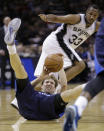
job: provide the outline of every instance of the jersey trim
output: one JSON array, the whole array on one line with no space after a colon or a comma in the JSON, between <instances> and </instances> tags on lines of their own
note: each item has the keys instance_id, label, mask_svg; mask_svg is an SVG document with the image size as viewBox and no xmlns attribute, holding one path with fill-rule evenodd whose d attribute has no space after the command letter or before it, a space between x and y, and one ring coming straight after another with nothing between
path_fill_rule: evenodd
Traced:
<instances>
[{"instance_id":1,"label":"jersey trim","mask_svg":"<svg viewBox=\"0 0 104 131\"><path fill-rule=\"evenodd\" d=\"M77 23L73 24L68 23L68 25L72 25L79 24L81 21L81 15L79 13L80 19Z\"/></svg>"},{"instance_id":2,"label":"jersey trim","mask_svg":"<svg viewBox=\"0 0 104 131\"><path fill-rule=\"evenodd\" d=\"M63 29L59 30L61 31L56 34L57 38L58 41L60 46L63 50L65 53L69 58L72 62L73 63L75 62L73 61L78 61L78 60L73 53L67 46L64 41L63 38L66 33L67 29L67 24L64 24L63 27Z\"/></svg>"}]
</instances>

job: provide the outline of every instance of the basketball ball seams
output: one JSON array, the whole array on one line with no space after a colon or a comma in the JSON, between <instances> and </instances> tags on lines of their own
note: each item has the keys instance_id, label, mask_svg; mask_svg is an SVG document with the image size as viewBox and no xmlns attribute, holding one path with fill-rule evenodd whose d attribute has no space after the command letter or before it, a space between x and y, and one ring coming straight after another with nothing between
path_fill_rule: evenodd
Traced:
<instances>
[{"instance_id":1,"label":"basketball ball seams","mask_svg":"<svg viewBox=\"0 0 104 131\"><path fill-rule=\"evenodd\" d=\"M54 58L47 57L49 58L47 59L54 61L52 62L56 61L58 61ZM59 58L60 60L60 57ZM61 57L61 59L62 59L62 58Z\"/></svg>"},{"instance_id":2,"label":"basketball ball seams","mask_svg":"<svg viewBox=\"0 0 104 131\"><path fill-rule=\"evenodd\" d=\"M47 59L48 61L49 62L44 64L50 66L54 65L53 66L57 65L57 63L54 63L56 60L57 62L59 61L53 58L49 58ZM58 64L59 66L60 64L61 63ZM53 60L53 63L52 62ZM51 65L50 64L51 62Z\"/></svg>"},{"instance_id":3,"label":"basketball ball seams","mask_svg":"<svg viewBox=\"0 0 104 131\"><path fill-rule=\"evenodd\" d=\"M57 54L51 54L46 57L44 65L45 65L47 69L48 69L52 72L58 72L63 66L63 60L62 56L61 56Z\"/></svg>"}]
</instances>

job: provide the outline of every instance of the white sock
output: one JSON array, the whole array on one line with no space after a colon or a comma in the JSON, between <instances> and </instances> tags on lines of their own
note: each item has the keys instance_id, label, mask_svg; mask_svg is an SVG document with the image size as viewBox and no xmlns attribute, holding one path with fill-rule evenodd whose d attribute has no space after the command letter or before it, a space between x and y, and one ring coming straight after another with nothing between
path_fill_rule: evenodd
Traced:
<instances>
[{"instance_id":1,"label":"white sock","mask_svg":"<svg viewBox=\"0 0 104 131\"><path fill-rule=\"evenodd\" d=\"M9 46L8 44L7 47L9 54L16 54L17 50L16 52L16 48L15 44Z\"/></svg>"},{"instance_id":2,"label":"white sock","mask_svg":"<svg viewBox=\"0 0 104 131\"><path fill-rule=\"evenodd\" d=\"M78 112L79 116L82 116L82 114L86 107L88 103L88 102L87 98L83 96L79 96L74 105L76 105L78 109Z\"/></svg>"}]
</instances>

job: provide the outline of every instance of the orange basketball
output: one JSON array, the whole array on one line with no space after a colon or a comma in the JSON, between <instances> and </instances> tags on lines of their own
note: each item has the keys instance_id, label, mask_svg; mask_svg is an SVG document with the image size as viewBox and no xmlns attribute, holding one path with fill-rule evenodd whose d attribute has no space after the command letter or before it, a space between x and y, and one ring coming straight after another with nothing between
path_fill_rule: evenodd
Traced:
<instances>
[{"instance_id":1,"label":"orange basketball","mask_svg":"<svg viewBox=\"0 0 104 131\"><path fill-rule=\"evenodd\" d=\"M64 55L60 54L51 54L47 56L45 60L45 64L44 64L49 71L52 72L56 72L60 71L60 70L63 66L63 57L62 56Z\"/></svg>"}]
</instances>

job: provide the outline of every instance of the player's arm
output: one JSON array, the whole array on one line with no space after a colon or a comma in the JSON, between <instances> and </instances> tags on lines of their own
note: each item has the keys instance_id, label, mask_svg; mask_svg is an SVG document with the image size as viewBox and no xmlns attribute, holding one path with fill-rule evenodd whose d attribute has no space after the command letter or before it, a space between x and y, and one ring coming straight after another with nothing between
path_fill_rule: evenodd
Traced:
<instances>
[{"instance_id":1,"label":"player's arm","mask_svg":"<svg viewBox=\"0 0 104 131\"><path fill-rule=\"evenodd\" d=\"M96 22L96 27L95 32L97 32L99 28L100 24L100 22Z\"/></svg>"},{"instance_id":2,"label":"player's arm","mask_svg":"<svg viewBox=\"0 0 104 131\"><path fill-rule=\"evenodd\" d=\"M45 67L44 65L43 70L40 76L34 80L32 82L31 80L31 84L34 88L35 87L45 79L49 77L50 77L49 74L50 73ZM40 87L39 86L39 88L40 88ZM38 90L38 89L37 88L37 90Z\"/></svg>"},{"instance_id":3,"label":"player's arm","mask_svg":"<svg viewBox=\"0 0 104 131\"><path fill-rule=\"evenodd\" d=\"M45 77L39 76L39 77L32 81L31 80L31 85L34 87L38 85L41 81L43 81Z\"/></svg>"},{"instance_id":4,"label":"player's arm","mask_svg":"<svg viewBox=\"0 0 104 131\"><path fill-rule=\"evenodd\" d=\"M41 14L39 15L42 20L46 22L59 23L73 24L76 24L80 22L80 15L78 14L71 14L62 16L58 16L53 14L47 14L49 15L43 14Z\"/></svg>"},{"instance_id":5,"label":"player's arm","mask_svg":"<svg viewBox=\"0 0 104 131\"><path fill-rule=\"evenodd\" d=\"M65 91L66 89L67 91L67 80L65 72L63 68L59 71L59 80L61 87L61 92Z\"/></svg>"}]
</instances>

